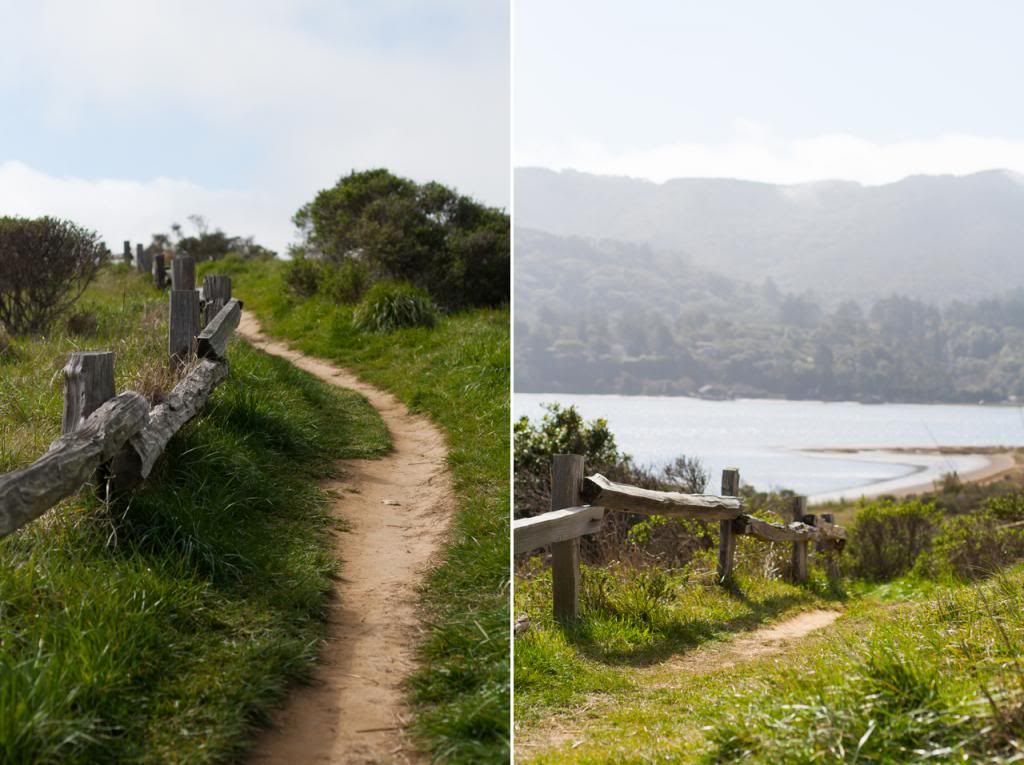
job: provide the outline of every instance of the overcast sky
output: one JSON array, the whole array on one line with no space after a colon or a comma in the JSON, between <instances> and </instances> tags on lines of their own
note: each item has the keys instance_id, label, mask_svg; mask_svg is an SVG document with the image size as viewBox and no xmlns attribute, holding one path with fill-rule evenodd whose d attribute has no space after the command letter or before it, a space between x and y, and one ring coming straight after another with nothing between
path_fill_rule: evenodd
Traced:
<instances>
[{"instance_id":1,"label":"overcast sky","mask_svg":"<svg viewBox=\"0 0 1024 765\"><path fill-rule=\"evenodd\" d=\"M1024 172L1024 98L1020 98L1024 63L1024 4L997 0L885 0L715 0L634 0L627 3L604 0L516 0L514 19L514 163L661 179L676 177L731 177L785 183L831 178L882 184L915 173L966 173L998 167Z\"/></svg>"},{"instance_id":2,"label":"overcast sky","mask_svg":"<svg viewBox=\"0 0 1024 765\"><path fill-rule=\"evenodd\" d=\"M0 0L0 215L61 215L98 230L118 252L123 239L142 241L195 213L233 234L250 235L278 250L294 239L290 217L298 207L351 170L382 166L419 180L436 179L494 206L509 206L509 9L507 0L285 0L55 0L36 2Z\"/></svg>"}]
</instances>

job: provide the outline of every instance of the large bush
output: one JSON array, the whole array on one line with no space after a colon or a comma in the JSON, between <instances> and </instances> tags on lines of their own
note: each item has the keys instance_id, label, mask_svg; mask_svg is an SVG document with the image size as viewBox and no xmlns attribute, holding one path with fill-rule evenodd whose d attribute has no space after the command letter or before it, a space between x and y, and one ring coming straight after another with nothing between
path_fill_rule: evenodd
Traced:
<instances>
[{"instance_id":1,"label":"large bush","mask_svg":"<svg viewBox=\"0 0 1024 765\"><path fill-rule=\"evenodd\" d=\"M509 301L510 279L509 217L503 211L489 208L438 183L419 184L381 169L350 173L331 188L320 191L313 201L302 207L293 218L305 238L304 249L336 267L355 261L366 267L371 278L406 281L429 292L435 301L451 310L469 306L496 306Z\"/></svg>"},{"instance_id":2,"label":"large bush","mask_svg":"<svg viewBox=\"0 0 1024 765\"><path fill-rule=\"evenodd\" d=\"M56 319L69 310L95 275L107 252L95 233L69 221L46 217L35 219L4 217L0 219L0 324L13 334L37 333L46 331Z\"/></svg>"},{"instance_id":3,"label":"large bush","mask_svg":"<svg viewBox=\"0 0 1024 765\"><path fill-rule=\"evenodd\" d=\"M374 285L353 314L353 322L357 329L373 332L391 332L398 329L410 327L432 327L436 321L436 311L427 294L423 291L405 283L384 281Z\"/></svg>"},{"instance_id":4,"label":"large bush","mask_svg":"<svg viewBox=\"0 0 1024 765\"><path fill-rule=\"evenodd\" d=\"M884 500L863 506L858 510L849 532L847 551L852 561L854 573L866 579L880 581L903 575L912 569L920 555L929 550L942 522L943 514L933 503L917 501L895 502Z\"/></svg>"}]
</instances>

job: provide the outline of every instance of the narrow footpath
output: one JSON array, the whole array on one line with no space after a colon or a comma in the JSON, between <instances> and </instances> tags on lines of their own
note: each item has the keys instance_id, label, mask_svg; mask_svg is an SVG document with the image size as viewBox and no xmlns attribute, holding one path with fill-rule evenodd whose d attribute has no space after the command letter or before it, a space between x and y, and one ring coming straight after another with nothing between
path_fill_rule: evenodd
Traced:
<instances>
[{"instance_id":1,"label":"narrow footpath","mask_svg":"<svg viewBox=\"0 0 1024 765\"><path fill-rule=\"evenodd\" d=\"M238 333L255 347L285 359L327 383L358 391L378 410L390 433L393 449L381 459L339 461L338 478L325 481L323 486L333 497L333 511L348 529L334 534L342 572L330 605L328 638L322 649L313 685L296 688L282 713L275 717L273 727L260 736L247 761L253 765L304 763L425 763L404 731L411 719L403 683L416 668L416 649L424 632L417 611L417 592L428 570L437 563L454 508L445 434L425 417L411 414L397 398L364 382L351 373L322 360L309 357L263 335L256 317L244 312Z\"/></svg>"}]
</instances>

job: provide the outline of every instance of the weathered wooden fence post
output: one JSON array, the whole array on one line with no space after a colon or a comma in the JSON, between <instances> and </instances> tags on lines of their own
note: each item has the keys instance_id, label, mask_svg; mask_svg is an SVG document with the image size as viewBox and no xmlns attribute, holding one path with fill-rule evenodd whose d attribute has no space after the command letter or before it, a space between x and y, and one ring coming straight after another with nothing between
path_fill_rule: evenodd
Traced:
<instances>
[{"instance_id":1,"label":"weathered wooden fence post","mask_svg":"<svg viewBox=\"0 0 1024 765\"><path fill-rule=\"evenodd\" d=\"M143 267L142 265L144 257L144 246L139 242L136 246L136 263L138 267L141 271Z\"/></svg>"},{"instance_id":2,"label":"weathered wooden fence post","mask_svg":"<svg viewBox=\"0 0 1024 765\"><path fill-rule=\"evenodd\" d=\"M580 538L568 540L551 544L552 562L552 585L554 617L565 624L577 619L579 611L580 561ZM584 474L584 457L580 455L560 455L553 455L550 507L551 511L581 506L580 492Z\"/></svg>"},{"instance_id":3,"label":"weathered wooden fence post","mask_svg":"<svg viewBox=\"0 0 1024 765\"><path fill-rule=\"evenodd\" d=\"M798 541L793 543L791 563L791 580L798 583L806 582L808 575L808 541ZM791 499L791 517L794 522L804 522L807 506L807 498L803 496L796 496Z\"/></svg>"},{"instance_id":4,"label":"weathered wooden fence post","mask_svg":"<svg viewBox=\"0 0 1024 765\"><path fill-rule=\"evenodd\" d=\"M172 289L169 299L170 306L168 352L172 362L179 368L188 364L194 353L194 341L200 330L200 316L199 295L195 288L195 262L191 256L179 255L172 260Z\"/></svg>"},{"instance_id":5,"label":"weathered wooden fence post","mask_svg":"<svg viewBox=\"0 0 1024 765\"><path fill-rule=\"evenodd\" d=\"M720 583L727 583L732 575L736 542L736 537L734 529L734 520L720 520L719 554L717 574ZM739 470L735 468L727 468L722 471L721 496L739 496Z\"/></svg>"},{"instance_id":6,"label":"weathered wooden fence post","mask_svg":"<svg viewBox=\"0 0 1024 765\"><path fill-rule=\"evenodd\" d=\"M231 277L223 275L209 275L204 278L203 289L203 299L205 303L205 315L203 321L204 326L208 324L227 303L232 297Z\"/></svg>"},{"instance_id":7,"label":"weathered wooden fence post","mask_svg":"<svg viewBox=\"0 0 1024 765\"><path fill-rule=\"evenodd\" d=\"M107 351L99 352L72 352L63 370L64 382L64 407L62 421L62 434L74 432L84 420L103 404L115 396L114 367L114 353Z\"/></svg>"},{"instance_id":8,"label":"weathered wooden fence post","mask_svg":"<svg viewBox=\"0 0 1024 765\"><path fill-rule=\"evenodd\" d=\"M154 285L157 289L164 290L166 283L166 279L165 256L161 253L156 253L153 258L152 272L154 281Z\"/></svg>"},{"instance_id":9,"label":"weathered wooden fence post","mask_svg":"<svg viewBox=\"0 0 1024 765\"><path fill-rule=\"evenodd\" d=\"M132 262L131 245L130 240L124 240L123 259L126 264L130 264Z\"/></svg>"}]
</instances>

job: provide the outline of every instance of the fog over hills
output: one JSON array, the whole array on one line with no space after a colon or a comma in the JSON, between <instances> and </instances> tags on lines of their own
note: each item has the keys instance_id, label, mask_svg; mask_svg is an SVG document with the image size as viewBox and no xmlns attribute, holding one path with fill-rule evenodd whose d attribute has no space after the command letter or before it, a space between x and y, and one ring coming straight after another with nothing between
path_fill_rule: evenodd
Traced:
<instances>
[{"instance_id":1,"label":"fog over hills","mask_svg":"<svg viewBox=\"0 0 1024 765\"><path fill-rule=\"evenodd\" d=\"M844 181L826 181L788 186L727 179L678 179L659 184L643 180L523 167L515 175L515 213L517 225L558 235L646 244L655 252L687 258L693 266L748 282L761 283L767 276L788 293L809 291L826 306L851 298L866 303L896 293L937 304L987 297L1024 284L1024 177L1006 170L992 170L965 176L913 176L892 184L871 187ZM662 267L671 268L671 262L659 257Z\"/></svg>"}]
</instances>

